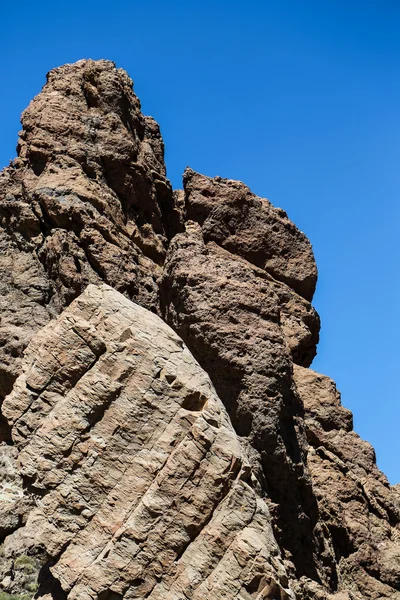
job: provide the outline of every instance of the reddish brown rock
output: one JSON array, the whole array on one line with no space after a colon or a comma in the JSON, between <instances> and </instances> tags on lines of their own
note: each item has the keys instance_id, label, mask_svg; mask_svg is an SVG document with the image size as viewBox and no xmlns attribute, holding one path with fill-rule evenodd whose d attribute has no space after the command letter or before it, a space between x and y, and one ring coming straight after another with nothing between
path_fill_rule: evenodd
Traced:
<instances>
[{"instance_id":1,"label":"reddish brown rock","mask_svg":"<svg viewBox=\"0 0 400 600\"><path fill-rule=\"evenodd\" d=\"M317 509L305 463L307 450L303 422L303 407L292 380L292 358L290 350L296 355L305 359L314 351L319 327L318 319L310 305L285 284L277 281L267 272L219 247L215 242L205 243L200 225L188 222L186 233L177 235L170 244L160 291L164 317L189 345L202 366L209 374L222 400L227 408L235 430L248 443L253 460L253 466L263 484L263 488L274 505L276 534L288 557L294 560L300 573L315 574L315 559L313 547L313 532L317 517Z\"/></svg>"},{"instance_id":2,"label":"reddish brown rock","mask_svg":"<svg viewBox=\"0 0 400 600\"><path fill-rule=\"evenodd\" d=\"M10 443L0 445L0 594L10 599L77 600L221 600L400 600L400 494L376 468L374 450L352 431L352 414L343 407L333 381L308 369L315 355L320 321L311 304L317 272L310 243L281 210L251 192L243 183L200 175L189 169L184 174L184 189L172 192L165 172L162 141L157 123L142 114L128 75L110 62L87 60L51 71L46 85L24 113L17 158L0 176L0 399L6 395L0 437ZM154 314L158 313L175 329L175 333Z\"/></svg>"},{"instance_id":3,"label":"reddish brown rock","mask_svg":"<svg viewBox=\"0 0 400 600\"><path fill-rule=\"evenodd\" d=\"M132 82L126 73L110 62L88 60L61 67L50 72L45 86L23 114L18 150L19 158L0 174L0 284L1 288L0 359L0 395L8 393L18 372L18 358L34 332L43 326L83 291L87 284L104 281L152 310L158 310L157 278L165 255L166 243L162 210L167 214L172 201L170 185L165 175L163 145L158 126L153 119L142 115L139 101L132 90Z\"/></svg>"},{"instance_id":4,"label":"reddish brown rock","mask_svg":"<svg viewBox=\"0 0 400 600\"><path fill-rule=\"evenodd\" d=\"M296 365L294 371L296 385L304 404L307 435L309 441L308 464L312 478L314 492L318 501L320 517L327 541L334 553L336 587L341 590L350 590L355 598L378 600L385 598L396 599L400 598L400 505L398 496L385 477L376 466L375 453L371 445L361 439L352 429L352 414L340 404L340 396L332 379Z\"/></svg>"},{"instance_id":5,"label":"reddish brown rock","mask_svg":"<svg viewBox=\"0 0 400 600\"><path fill-rule=\"evenodd\" d=\"M217 177L213 179L187 169L183 175L186 207L186 218L197 222L201 225L205 242L214 241L227 250L243 257L253 264L268 271L274 278L287 284L296 292L310 301L315 290L317 271L311 245L305 235L294 226L283 209L275 208L267 199L258 197L242 182Z\"/></svg>"},{"instance_id":6,"label":"reddish brown rock","mask_svg":"<svg viewBox=\"0 0 400 600\"><path fill-rule=\"evenodd\" d=\"M231 205L246 207L246 193L259 209L264 206L242 184L218 179L211 180L189 171L184 179L184 195L186 214L199 222L186 221L186 232L173 238L168 251L161 287L161 298L164 317L180 334L211 377L221 398L227 407L234 427L248 446L253 466L272 505L275 533L285 556L294 564L293 583L299 598L360 600L364 598L398 598L400 589L398 563L399 549L399 499L376 467L373 450L352 431L352 414L342 407L330 381L305 368L313 358L318 337L319 321L310 304L296 293L297 282L291 287L272 275L267 265L256 267L254 256L248 250L247 220L232 217ZM293 250L298 249L299 233L291 223L285 235L277 238L291 248L290 231L293 236ZM306 262L304 252L300 274L316 272L311 250ZM359 495L367 473L371 490L368 499ZM264 229L265 247L270 244L279 255L274 237ZM253 227L255 243L261 248L261 237L254 221L249 221ZM349 464L342 473L337 458L343 462L344 453ZM380 522L371 527L376 518L374 511L380 514ZM324 383L315 386L315 377ZM384 502L385 508L379 509L379 502ZM351 525L342 525L347 518ZM354 485L354 476L360 480Z\"/></svg>"}]
</instances>

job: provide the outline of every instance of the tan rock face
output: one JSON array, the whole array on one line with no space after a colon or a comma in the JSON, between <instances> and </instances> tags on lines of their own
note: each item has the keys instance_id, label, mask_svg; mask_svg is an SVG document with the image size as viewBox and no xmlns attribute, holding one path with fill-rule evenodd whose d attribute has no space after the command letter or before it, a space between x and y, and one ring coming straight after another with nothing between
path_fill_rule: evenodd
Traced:
<instances>
[{"instance_id":1,"label":"tan rock face","mask_svg":"<svg viewBox=\"0 0 400 600\"><path fill-rule=\"evenodd\" d=\"M248 445L253 467L270 501L275 533L285 557L293 563L294 586L300 598L330 598L332 594L350 593L349 598L400 598L400 583L398 565L400 516L398 498L377 468L372 448L352 432L352 415L341 404L332 382L306 368L312 360L318 339L319 321L310 304L298 294L300 284L317 272L310 248L293 224L273 224L282 217L265 201L255 198L244 185L216 178L212 180L189 171L184 176L185 214L198 221L186 221L186 232L175 236L169 247L161 285L161 299L164 317L183 338L210 376L228 411L235 429ZM287 269L302 255L298 281L270 268L267 258L269 252L287 257ZM370 492L361 492L368 472ZM258 249L258 255L249 250L250 239ZM350 467L338 467L345 455ZM313 295L311 287L305 296Z\"/></svg>"},{"instance_id":2,"label":"tan rock face","mask_svg":"<svg viewBox=\"0 0 400 600\"><path fill-rule=\"evenodd\" d=\"M0 326L0 396L8 393L18 372L18 359L34 332L42 327L83 291L87 284L104 281L153 310L158 306L156 281L165 255L166 240L161 209L167 214L172 201L170 185L165 176L163 145L158 126L152 119L141 114L139 101L132 90L132 82L126 73L108 61L89 61L61 67L50 72L43 90L31 103L22 116L22 129L18 146L19 158L0 174L0 275L2 320Z\"/></svg>"},{"instance_id":3,"label":"tan rock face","mask_svg":"<svg viewBox=\"0 0 400 600\"><path fill-rule=\"evenodd\" d=\"M155 315L133 303L108 286L91 286L56 320L43 329L27 347L22 372L2 410L12 426L13 439L19 451L19 472L25 483L25 490L36 502L26 517L26 524L4 540L4 556L10 561L24 553L43 555L51 563L50 576L60 583L65 598L82 600L111 597L165 599L170 598L242 598L260 592L264 598L294 597L288 588L288 579L272 532L267 506L254 490L254 479L244 452L210 380L175 333ZM50 579L46 579L38 594L46 593Z\"/></svg>"},{"instance_id":4,"label":"tan rock face","mask_svg":"<svg viewBox=\"0 0 400 600\"><path fill-rule=\"evenodd\" d=\"M128 75L108 61L87 60L51 71L46 85L23 114L17 159L0 174L0 402L5 397L0 416L0 598L6 600L131 600L138 597L153 600L400 600L400 494L376 468L374 450L352 431L352 414L342 406L333 381L309 369L318 343L319 317L310 304L318 275L310 243L281 210L251 192L242 182L202 176L187 168L183 179L184 189L172 192L165 171L162 140L157 123L142 114Z\"/></svg>"}]
</instances>

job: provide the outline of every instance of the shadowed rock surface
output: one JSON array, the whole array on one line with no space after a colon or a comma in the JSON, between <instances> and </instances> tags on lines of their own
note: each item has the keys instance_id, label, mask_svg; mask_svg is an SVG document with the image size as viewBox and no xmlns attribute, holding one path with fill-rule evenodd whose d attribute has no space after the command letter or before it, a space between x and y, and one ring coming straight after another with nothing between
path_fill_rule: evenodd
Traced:
<instances>
[{"instance_id":1,"label":"shadowed rock surface","mask_svg":"<svg viewBox=\"0 0 400 600\"><path fill-rule=\"evenodd\" d=\"M166 175L161 134L153 118L143 116L128 75L109 61L86 60L50 71L46 85L23 114L17 158L0 175L0 400L3 396L0 456L0 597L5 600L114 600L142 598L153 600L295 600L400 600L400 494L376 467L374 450L352 431L352 414L343 407L333 381L308 369L315 355L320 321L311 303L318 274L310 243L281 210L253 194L243 183L184 171L183 190L172 191Z\"/></svg>"},{"instance_id":2,"label":"shadowed rock surface","mask_svg":"<svg viewBox=\"0 0 400 600\"><path fill-rule=\"evenodd\" d=\"M371 445L360 438L352 429L352 413L341 405L340 396L333 381L327 377L295 365L294 376L297 388L304 403L308 442L308 464L327 541L334 552L335 560L334 578L340 586L353 592L355 597L377 600L381 598L398 598L400 594L400 508L399 497L376 465L375 453Z\"/></svg>"},{"instance_id":3,"label":"shadowed rock surface","mask_svg":"<svg viewBox=\"0 0 400 600\"><path fill-rule=\"evenodd\" d=\"M199 225L188 224L187 233L177 235L171 243L161 286L161 296L165 318L192 348L200 363L211 376L218 393L226 406L237 433L249 443L254 462L253 466L259 472L265 491L274 504L278 537L303 572L315 574L312 537L317 517L317 509L305 463L307 450L303 419L303 407L292 380L292 360L288 341L296 355L305 338L311 342L318 333L318 319L308 303L264 271L220 248L213 242L205 243ZM286 331L281 325L281 312L284 316L286 310Z\"/></svg>"}]
</instances>

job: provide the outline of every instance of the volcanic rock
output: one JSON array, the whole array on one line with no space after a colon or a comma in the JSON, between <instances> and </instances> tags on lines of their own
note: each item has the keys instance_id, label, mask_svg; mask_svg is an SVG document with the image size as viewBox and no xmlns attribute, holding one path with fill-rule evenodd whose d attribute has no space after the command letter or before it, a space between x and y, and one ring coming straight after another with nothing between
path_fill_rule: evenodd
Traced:
<instances>
[{"instance_id":1,"label":"volcanic rock","mask_svg":"<svg viewBox=\"0 0 400 600\"><path fill-rule=\"evenodd\" d=\"M56 597L81 600L113 597L162 599L190 598L244 598L249 591L267 597L294 598L272 530L267 505L255 491L254 480L243 448L209 379L177 335L161 319L104 284L99 287L90 284L84 293L32 340L25 354L22 373L2 409L12 427L13 440L19 450L19 471L26 484L26 493L36 500L23 525L5 539L3 568L23 554L42 556L43 570L51 564L37 595L46 594L53 577L59 585Z\"/></svg>"},{"instance_id":2,"label":"volcanic rock","mask_svg":"<svg viewBox=\"0 0 400 600\"><path fill-rule=\"evenodd\" d=\"M215 242L205 243L200 226L188 221L186 233L177 235L170 244L160 289L164 317L192 349L197 359L210 376L219 395L227 408L235 430L248 444L253 467L273 505L271 509L275 514L278 539L301 573L315 574L313 535L317 519L317 508L306 464L307 445L304 427L303 405L297 393L292 376L292 353L307 364L309 356L313 356L318 335L319 321L311 306L285 284L277 281L267 272L219 247Z\"/></svg>"},{"instance_id":3,"label":"volcanic rock","mask_svg":"<svg viewBox=\"0 0 400 600\"><path fill-rule=\"evenodd\" d=\"M307 435L309 443L307 463L312 477L314 493L318 501L319 511L328 544L334 549L335 562L334 579L341 588L352 590L355 598L371 599L400 598L400 507L399 498L377 467L374 449L353 431L351 412L341 405L340 396L333 381L327 377L295 365L294 374L296 385L304 404Z\"/></svg>"},{"instance_id":4,"label":"volcanic rock","mask_svg":"<svg viewBox=\"0 0 400 600\"><path fill-rule=\"evenodd\" d=\"M172 205L172 191L165 174L162 138L154 119L141 115L139 101L132 90L132 82L126 73L109 61L88 61L61 67L50 72L45 86L23 114L18 150L19 157L0 174L0 309L2 317L0 325L0 397L9 392L19 371L19 357L33 335L84 290L88 283L105 282L154 311L158 308L157 278L166 252L166 238L162 217Z\"/></svg>"},{"instance_id":5,"label":"volcanic rock","mask_svg":"<svg viewBox=\"0 0 400 600\"><path fill-rule=\"evenodd\" d=\"M166 175L161 134L153 118L143 116L129 76L111 62L86 60L50 71L45 87L23 114L17 158L0 175L0 401L5 397L0 417L0 600L129 600L145 598L152 600L400 600L400 493L377 468L373 448L353 431L352 419L331 379L309 369L316 352L320 323L311 302L318 276L311 244L282 211L240 182L184 171L183 190L172 191Z\"/></svg>"},{"instance_id":6,"label":"volcanic rock","mask_svg":"<svg viewBox=\"0 0 400 600\"><path fill-rule=\"evenodd\" d=\"M214 179L203 176L187 168L183 176L186 208L186 218L201 224L205 242L214 241L232 253L240 255L253 264L264 269L278 280L284 282L300 295L311 301L315 288L317 277L317 270L310 242L303 233L296 228L282 209L273 207L267 199L255 196L248 187L241 182L218 177Z\"/></svg>"}]
</instances>

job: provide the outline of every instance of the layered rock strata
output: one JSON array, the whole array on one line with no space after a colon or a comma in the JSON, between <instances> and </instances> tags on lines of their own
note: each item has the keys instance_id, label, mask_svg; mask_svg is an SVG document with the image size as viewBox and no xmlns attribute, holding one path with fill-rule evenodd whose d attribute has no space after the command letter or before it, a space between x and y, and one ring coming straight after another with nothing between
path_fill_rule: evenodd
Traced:
<instances>
[{"instance_id":1,"label":"layered rock strata","mask_svg":"<svg viewBox=\"0 0 400 600\"><path fill-rule=\"evenodd\" d=\"M51 71L45 86L23 115L17 158L0 175L0 400L8 394L3 404L0 455L0 593L5 599L114 600L141 598L172 600L229 599L368 600L400 600L400 496L377 468L373 449L353 432L351 413L342 407L333 381L309 369L318 343L319 319L311 304L318 274L310 243L282 211L238 181L207 177L186 169L181 190L172 191L166 175L161 134L153 119L143 116L128 75L108 61L87 60Z\"/></svg>"},{"instance_id":2,"label":"layered rock strata","mask_svg":"<svg viewBox=\"0 0 400 600\"><path fill-rule=\"evenodd\" d=\"M271 527L268 508L255 491L248 460L206 373L200 368L180 338L162 320L104 284L98 287L92 285L56 320L43 329L26 349L21 374L2 409L12 426L13 439L19 451L19 470L32 504L24 525L6 538L3 549L5 569L23 553L41 557L50 570L37 595L72 599L123 598L175 599L189 596L194 599L241 598L259 593L264 597L295 598L288 588L288 580Z\"/></svg>"}]
</instances>

